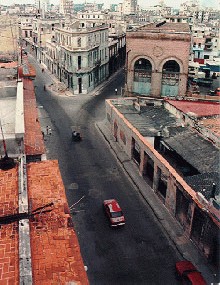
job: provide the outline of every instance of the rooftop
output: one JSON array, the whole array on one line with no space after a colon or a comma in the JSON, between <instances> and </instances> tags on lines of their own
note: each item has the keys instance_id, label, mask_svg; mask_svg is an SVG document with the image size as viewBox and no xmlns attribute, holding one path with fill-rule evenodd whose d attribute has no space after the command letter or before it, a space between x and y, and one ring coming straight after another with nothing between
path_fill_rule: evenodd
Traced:
<instances>
[{"instance_id":1,"label":"rooftop","mask_svg":"<svg viewBox=\"0 0 220 285\"><path fill-rule=\"evenodd\" d=\"M211 117L212 116L219 115L220 113L220 105L219 103L211 102L205 102L193 101L185 100L187 101L181 100L165 100L170 104L174 106L175 106L175 108L181 111L186 114L187 114L190 112L192 115L193 113L195 117L203 117L207 116Z\"/></svg>"},{"instance_id":2,"label":"rooftop","mask_svg":"<svg viewBox=\"0 0 220 285\"><path fill-rule=\"evenodd\" d=\"M39 124L38 114L35 95L34 85L32 80L27 78L23 78L24 90L24 110L25 132L24 140L25 148L25 153L28 155L40 155L45 153L44 141L43 140L40 123Z\"/></svg>"},{"instance_id":3,"label":"rooftop","mask_svg":"<svg viewBox=\"0 0 220 285\"><path fill-rule=\"evenodd\" d=\"M27 173L30 210L32 214L30 218L30 237L31 251L32 271L34 284L52 284L51 282L58 284L65 284L70 283L87 285L88 281L80 251L79 243L72 224L69 208L66 201L65 190L60 173L59 168L58 161L43 161L45 162L33 163L28 164ZM19 261L18 222L12 222L8 221L1 225L0 238L0 284L19 284ZM16 215L18 218L18 169L17 167L7 171L0 170L0 222L2 217L8 215ZM52 206L43 211L43 206L51 204ZM36 209L42 210L37 212Z\"/></svg>"},{"instance_id":4,"label":"rooftop","mask_svg":"<svg viewBox=\"0 0 220 285\"><path fill-rule=\"evenodd\" d=\"M161 142L165 143L166 147L177 156L178 155L185 161L182 167L187 167L186 162L193 167L197 171L189 173L184 171L184 180L189 179L186 175L194 175L190 177L191 181L197 181L197 175L201 180L202 175L206 175L212 178L208 183L219 185L219 176L210 174L215 173L219 173L219 164L220 160L219 153L219 148L207 137L198 132L193 126L186 124L181 119L174 116L175 112L171 113L166 109L161 101L154 104L151 102L146 103L141 102L140 110L137 109L130 98L131 103L126 103L130 100L113 100L111 101L119 111L139 132L142 136L151 141L151 137L161 137ZM212 115L212 125L218 121L215 117L219 104L204 102L204 104L200 102L167 100L165 102L178 107L181 111L186 113L194 111L201 116L206 115L206 116L210 115L210 121ZM192 184L195 188L195 191L199 191L204 188L207 188L207 180L201 181L198 188L196 183ZM201 129L207 127L201 124ZM210 195L210 190L208 190L208 195ZM203 134L207 132L204 131Z\"/></svg>"},{"instance_id":5,"label":"rooftop","mask_svg":"<svg viewBox=\"0 0 220 285\"><path fill-rule=\"evenodd\" d=\"M161 33L165 32L166 33L180 33L184 32L186 33L190 33L189 24L187 23L172 23L164 21L163 22L157 23L151 23L139 28L138 27L138 31L141 31Z\"/></svg>"}]
</instances>

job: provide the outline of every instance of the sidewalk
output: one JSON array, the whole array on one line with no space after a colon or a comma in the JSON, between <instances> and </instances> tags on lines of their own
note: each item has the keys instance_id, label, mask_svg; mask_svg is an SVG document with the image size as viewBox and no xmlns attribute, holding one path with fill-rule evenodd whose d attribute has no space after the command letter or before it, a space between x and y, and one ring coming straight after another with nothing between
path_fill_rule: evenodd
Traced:
<instances>
[{"instance_id":1,"label":"sidewalk","mask_svg":"<svg viewBox=\"0 0 220 285\"><path fill-rule=\"evenodd\" d=\"M53 74L49 71L45 65L41 63L41 64L37 62L36 58L34 58L31 54L32 59L38 64L41 69L44 69L44 73L46 73L50 78L52 83L48 85L46 85L47 90L48 90L57 94L67 96L79 96L83 95L81 94L74 95L66 86L63 82L60 82L58 78ZM90 92L84 95L90 96L94 96L99 95L99 94L103 88L111 82L117 75L121 70L124 67L121 67L113 74L106 80L103 81Z\"/></svg>"},{"instance_id":2,"label":"sidewalk","mask_svg":"<svg viewBox=\"0 0 220 285\"><path fill-rule=\"evenodd\" d=\"M103 121L96 124L97 128L101 133L106 141L109 145L121 166L130 178L134 184L137 188L139 192L143 197L151 208L158 220L161 225L183 259L187 259L191 261L202 273L209 285L217 281L215 277L211 267L203 256L199 252L195 245L188 239L184 236L184 232L182 228L178 222L170 215L168 211L158 198L150 187L139 174L137 166L135 164L120 147L112 135L109 130L107 121Z\"/></svg>"}]
</instances>

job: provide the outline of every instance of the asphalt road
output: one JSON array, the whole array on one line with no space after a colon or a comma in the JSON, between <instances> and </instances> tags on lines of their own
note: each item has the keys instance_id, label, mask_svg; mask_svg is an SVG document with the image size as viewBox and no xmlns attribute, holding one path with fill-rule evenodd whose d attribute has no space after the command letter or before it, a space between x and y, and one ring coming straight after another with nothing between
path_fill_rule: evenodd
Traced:
<instances>
[{"instance_id":1,"label":"asphalt road","mask_svg":"<svg viewBox=\"0 0 220 285\"><path fill-rule=\"evenodd\" d=\"M71 97L55 95L43 90L43 85L50 82L50 78L47 73L42 74L41 70L37 67L37 76L35 80L37 103L42 105L52 130L52 134L46 136L47 157L51 159L58 159L68 201L70 206L76 203L73 207L73 223L78 236L84 263L88 268L87 272L90 284L102 285L113 284L150 284L169 285L178 284L174 272L174 264L179 258L178 254L165 234L147 204L142 198L118 164L113 154L101 135L95 127L95 123L104 119L105 115L104 99L114 97L114 89L123 86L124 82L123 70L96 96L84 95L79 95ZM106 217L103 212L102 201L109 198L117 198L125 214L126 224L123 228L117 229L110 228ZM72 143L70 127L74 125L80 126L83 137L82 141L78 143Z\"/></svg>"}]
</instances>

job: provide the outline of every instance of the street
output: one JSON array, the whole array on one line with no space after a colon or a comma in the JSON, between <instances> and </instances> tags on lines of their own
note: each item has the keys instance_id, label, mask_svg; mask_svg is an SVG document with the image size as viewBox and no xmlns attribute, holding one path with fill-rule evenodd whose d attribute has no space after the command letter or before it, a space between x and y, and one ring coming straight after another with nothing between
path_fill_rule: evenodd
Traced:
<instances>
[{"instance_id":1,"label":"street","mask_svg":"<svg viewBox=\"0 0 220 285\"><path fill-rule=\"evenodd\" d=\"M95 126L95 122L102 121L105 117L105 99L115 97L114 90L124 86L124 75L122 69L97 96L86 95L68 96L57 95L43 89L45 84L50 84L50 78L47 72L42 73L40 67L31 60L36 67L37 75L34 83L38 105L43 107L45 118L45 125L50 125L51 134L46 134L45 139L48 159L58 159L69 205L72 210L74 227L78 237L84 262L88 268L87 272L90 284L151 284L165 285L179 284L175 278L174 269L175 262L181 258L154 216L152 210L136 190L134 186L118 164L113 154ZM126 221L125 227L118 229L110 228L102 207L103 199L116 198L123 209ZM83 138L81 142L75 143L71 141L71 125L80 127Z\"/></svg>"}]
</instances>

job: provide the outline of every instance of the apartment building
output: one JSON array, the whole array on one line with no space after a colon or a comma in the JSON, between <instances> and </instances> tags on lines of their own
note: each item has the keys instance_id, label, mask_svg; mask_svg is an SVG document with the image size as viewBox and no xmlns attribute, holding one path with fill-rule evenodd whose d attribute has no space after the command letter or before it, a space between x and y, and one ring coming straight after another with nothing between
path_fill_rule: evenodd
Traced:
<instances>
[{"instance_id":1,"label":"apartment building","mask_svg":"<svg viewBox=\"0 0 220 285\"><path fill-rule=\"evenodd\" d=\"M54 31L55 27L59 26L63 21L63 19L61 18L47 17L43 18L37 17L33 17L33 15L32 14L30 18L28 15L21 15L20 19L19 20L19 26L20 38L23 42L23 46L27 48L28 51L31 51L40 63L42 62L43 52L46 46L46 41L49 40L54 37L55 33Z\"/></svg>"},{"instance_id":2,"label":"apartment building","mask_svg":"<svg viewBox=\"0 0 220 285\"><path fill-rule=\"evenodd\" d=\"M124 65L125 61L126 37L127 22L120 13L116 12L111 12L93 11L81 11L77 13L77 17L80 21L82 26L84 25L84 22L88 22L92 26L96 26L102 24L108 25L108 31L109 31L108 35L109 61L109 76L114 72L120 67Z\"/></svg>"},{"instance_id":3,"label":"apartment building","mask_svg":"<svg viewBox=\"0 0 220 285\"><path fill-rule=\"evenodd\" d=\"M122 6L122 10L123 14L127 15L132 14L136 14L138 12L139 6L137 4L137 0L124 0Z\"/></svg>"},{"instance_id":4,"label":"apartment building","mask_svg":"<svg viewBox=\"0 0 220 285\"><path fill-rule=\"evenodd\" d=\"M194 55L194 60L195 62L199 62L201 64L205 64L207 60L208 61L211 60L211 61L219 57L220 51L220 49L219 30L215 30L212 26L208 26L203 24L196 24L198 25L193 25L192 30L192 51Z\"/></svg>"},{"instance_id":5,"label":"apartment building","mask_svg":"<svg viewBox=\"0 0 220 285\"><path fill-rule=\"evenodd\" d=\"M51 41L47 41L46 46L46 50L44 54L44 63L48 68L54 74L71 89L74 94L86 94L94 89L100 83L108 78L109 73L108 64L109 60L108 45L108 28L106 25L92 26L86 23L82 26L79 21L77 21L67 27L55 28L55 36Z\"/></svg>"},{"instance_id":6,"label":"apartment building","mask_svg":"<svg viewBox=\"0 0 220 285\"><path fill-rule=\"evenodd\" d=\"M73 14L73 1L71 0L60 0L60 6L59 13L65 15L69 15Z\"/></svg>"}]
</instances>

